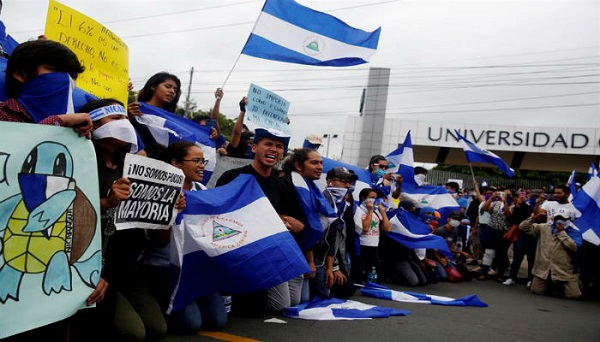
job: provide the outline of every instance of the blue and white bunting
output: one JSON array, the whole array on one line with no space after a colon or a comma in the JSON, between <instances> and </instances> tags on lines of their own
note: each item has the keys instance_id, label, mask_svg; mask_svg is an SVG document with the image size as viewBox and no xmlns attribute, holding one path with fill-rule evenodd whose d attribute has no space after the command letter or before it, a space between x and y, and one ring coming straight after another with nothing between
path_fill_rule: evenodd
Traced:
<instances>
[{"instance_id":1,"label":"blue and white bunting","mask_svg":"<svg viewBox=\"0 0 600 342\"><path fill-rule=\"evenodd\" d=\"M576 226L580 231L584 240L596 245L600 245L600 177L592 177L581 189L577 194L572 202L576 209L580 211L582 215L571 224Z\"/></svg>"},{"instance_id":2,"label":"blue and white bunting","mask_svg":"<svg viewBox=\"0 0 600 342\"><path fill-rule=\"evenodd\" d=\"M381 27L371 33L351 27L337 18L301 5L292 0L267 0L255 25L241 53L246 55L283 62L322 66L350 66L366 63L376 51L380 34Z\"/></svg>"},{"instance_id":3,"label":"blue and white bunting","mask_svg":"<svg viewBox=\"0 0 600 342\"><path fill-rule=\"evenodd\" d=\"M267 289L310 271L307 262L294 239L287 229L252 175L242 174L226 185L212 190L186 192L186 209L179 215L177 223L172 230L172 242L176 250L171 254L171 267L173 271L173 290L168 312L175 312L189 304L199 296L217 291L231 293L248 293Z\"/></svg>"},{"instance_id":4,"label":"blue and white bunting","mask_svg":"<svg viewBox=\"0 0 600 342\"><path fill-rule=\"evenodd\" d=\"M144 115L135 116L135 120L134 125L142 139L146 148L151 149L156 143L165 147L172 143L183 140L193 142L203 150L204 158L210 161L205 167L203 179L202 183L206 185L210 179L216 164L216 152L214 140L209 138L210 128L198 124L188 119L162 109L140 102L140 110Z\"/></svg>"},{"instance_id":5,"label":"blue and white bunting","mask_svg":"<svg viewBox=\"0 0 600 342\"><path fill-rule=\"evenodd\" d=\"M348 300L344 300L336 298L324 299L316 298L308 302L302 303L297 306L289 308L285 308L281 311L284 317L296 318L308 320L355 320L362 319L385 318L392 316L405 316L411 313L410 311L386 307L377 306L365 304L357 301Z\"/></svg>"},{"instance_id":6,"label":"blue and white bunting","mask_svg":"<svg viewBox=\"0 0 600 342\"><path fill-rule=\"evenodd\" d=\"M423 294L414 292L398 291L392 290L384 286L370 282L367 282L363 288L361 288L361 294L372 297L401 302L453 306L458 306L462 307L466 306L481 307L488 307L488 304L483 302L475 295L471 295L459 298L453 298L428 294Z\"/></svg>"},{"instance_id":7,"label":"blue and white bunting","mask_svg":"<svg viewBox=\"0 0 600 342\"><path fill-rule=\"evenodd\" d=\"M455 131L459 140L463 146L464 151L467 159L469 163L476 162L491 164L495 165L509 177L513 177L515 174L514 170L507 164L498 156L490 151L481 149L473 143L468 140L457 131Z\"/></svg>"},{"instance_id":8,"label":"blue and white bunting","mask_svg":"<svg viewBox=\"0 0 600 342\"><path fill-rule=\"evenodd\" d=\"M383 232L392 240L409 249L436 249L442 253L452 258L452 254L445 240L441 237L433 234L430 227L402 208L399 208L396 212L394 216L390 218L390 222L392 230L391 232Z\"/></svg>"},{"instance_id":9,"label":"blue and white bunting","mask_svg":"<svg viewBox=\"0 0 600 342\"><path fill-rule=\"evenodd\" d=\"M292 182L296 189L300 203L305 219L305 226L302 232L302 238L300 243L303 250L310 250L319 239L323 236L324 228L329 226L337 217L336 213L317 186L312 181L308 182L298 173L294 171L291 174Z\"/></svg>"}]
</instances>

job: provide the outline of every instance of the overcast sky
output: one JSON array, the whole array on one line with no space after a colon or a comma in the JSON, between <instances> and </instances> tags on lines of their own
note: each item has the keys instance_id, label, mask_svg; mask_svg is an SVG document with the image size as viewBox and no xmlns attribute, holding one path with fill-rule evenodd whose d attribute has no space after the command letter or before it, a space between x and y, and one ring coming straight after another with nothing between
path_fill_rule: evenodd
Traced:
<instances>
[{"instance_id":1,"label":"overcast sky","mask_svg":"<svg viewBox=\"0 0 600 342\"><path fill-rule=\"evenodd\" d=\"M334 15L355 27L368 31L382 27L378 50L369 64L346 68L326 68L289 64L241 56L225 88L222 112L232 118L239 112L237 101L246 94L251 81L289 99L293 135L292 144L298 147L306 134L343 133L346 117L358 115L360 95L370 66L392 68L387 109L387 117L452 122L480 122L494 124L518 124L536 126L600 127L600 0L540 0L536 1L484 0L399 0L395 1L361 0L299 0L301 4ZM130 51L130 77L138 90L150 76L159 71L168 71L181 77L184 92L180 105L187 94L190 67L195 69L191 95L201 109L208 110L214 102L213 90L221 86L239 54L263 5L263 1L233 0L208 1L192 0L62 0L65 4L103 23L127 43ZM20 42L43 33L48 2L43 0L5 0L1 16L10 34ZM339 153L341 138L332 144L330 154Z\"/></svg>"}]
</instances>

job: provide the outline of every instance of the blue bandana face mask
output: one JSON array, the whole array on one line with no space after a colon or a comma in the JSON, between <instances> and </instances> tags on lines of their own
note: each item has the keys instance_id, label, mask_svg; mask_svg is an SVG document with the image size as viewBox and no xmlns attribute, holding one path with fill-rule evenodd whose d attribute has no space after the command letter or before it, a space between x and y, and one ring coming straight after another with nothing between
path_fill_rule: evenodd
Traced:
<instances>
[{"instance_id":1,"label":"blue bandana face mask","mask_svg":"<svg viewBox=\"0 0 600 342\"><path fill-rule=\"evenodd\" d=\"M72 94L74 87L74 82L67 72L51 72L36 77L32 80L23 84L21 94L16 100L23 105L36 124L37 123L52 115L57 115L70 113L74 113Z\"/></svg>"},{"instance_id":2,"label":"blue bandana face mask","mask_svg":"<svg viewBox=\"0 0 600 342\"><path fill-rule=\"evenodd\" d=\"M377 169L375 170L371 173L379 178L383 177L385 174L385 170L381 169Z\"/></svg>"}]
</instances>

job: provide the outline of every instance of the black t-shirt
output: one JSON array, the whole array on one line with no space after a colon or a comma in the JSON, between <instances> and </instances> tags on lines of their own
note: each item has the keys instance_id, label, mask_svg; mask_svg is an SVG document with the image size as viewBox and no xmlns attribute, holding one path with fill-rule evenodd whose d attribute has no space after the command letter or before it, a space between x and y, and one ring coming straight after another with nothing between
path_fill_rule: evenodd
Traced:
<instances>
[{"instance_id":1,"label":"black t-shirt","mask_svg":"<svg viewBox=\"0 0 600 342\"><path fill-rule=\"evenodd\" d=\"M133 229L114 231L109 227L109 219L102 216L101 222L104 264L102 271L102 277L110 283L115 284L126 280L131 275L137 264L137 259L144 247L145 235L143 229ZM106 167L104 161L98 158L99 190L100 198L106 198L109 190L114 182L123 176L123 165L119 165L117 169L110 169ZM96 154L100 157L100 152Z\"/></svg>"},{"instance_id":2,"label":"black t-shirt","mask_svg":"<svg viewBox=\"0 0 600 342\"><path fill-rule=\"evenodd\" d=\"M241 168L229 170L223 173L217 182L216 187L227 184L237 177L241 174L252 174L278 214L287 215L303 221L303 215L301 211L300 205L295 188L288 177L277 177L279 171L274 169L269 177L265 177L259 174L250 164Z\"/></svg>"}]
</instances>

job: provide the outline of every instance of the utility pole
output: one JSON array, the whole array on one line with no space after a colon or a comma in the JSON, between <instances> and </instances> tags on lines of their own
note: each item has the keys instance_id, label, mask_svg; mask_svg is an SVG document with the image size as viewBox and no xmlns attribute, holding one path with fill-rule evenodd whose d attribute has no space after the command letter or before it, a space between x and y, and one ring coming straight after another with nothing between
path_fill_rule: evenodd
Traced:
<instances>
[{"instance_id":1,"label":"utility pole","mask_svg":"<svg viewBox=\"0 0 600 342\"><path fill-rule=\"evenodd\" d=\"M184 117L189 117L190 115L189 111L190 105L190 98L192 82L194 70L194 67L192 67L190 72L190 76L189 81L187 95L186 100Z\"/></svg>"}]
</instances>

